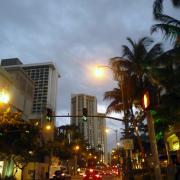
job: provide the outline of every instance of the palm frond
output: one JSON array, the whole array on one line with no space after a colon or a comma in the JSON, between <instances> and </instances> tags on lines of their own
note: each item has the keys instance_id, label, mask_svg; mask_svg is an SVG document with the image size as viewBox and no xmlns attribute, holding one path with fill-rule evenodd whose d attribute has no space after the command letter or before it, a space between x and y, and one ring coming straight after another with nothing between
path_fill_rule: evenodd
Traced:
<instances>
[{"instance_id":1,"label":"palm frond","mask_svg":"<svg viewBox=\"0 0 180 180\"><path fill-rule=\"evenodd\" d=\"M161 66L165 64L168 65L169 62L171 64L173 60L176 64L180 63L179 61L180 59L180 47L177 48L174 48L167 51L163 53L157 58L155 62L157 66Z\"/></svg>"},{"instance_id":2,"label":"palm frond","mask_svg":"<svg viewBox=\"0 0 180 180\"><path fill-rule=\"evenodd\" d=\"M163 10L163 0L155 0L153 6L153 14L156 20L157 19L158 19L160 14L162 14Z\"/></svg>"},{"instance_id":3,"label":"palm frond","mask_svg":"<svg viewBox=\"0 0 180 180\"><path fill-rule=\"evenodd\" d=\"M173 4L175 7L179 7L180 5L180 0L172 0Z\"/></svg>"},{"instance_id":4,"label":"palm frond","mask_svg":"<svg viewBox=\"0 0 180 180\"><path fill-rule=\"evenodd\" d=\"M127 37L128 42L131 44L132 48L135 48L136 44L130 37Z\"/></svg>"},{"instance_id":5,"label":"palm frond","mask_svg":"<svg viewBox=\"0 0 180 180\"><path fill-rule=\"evenodd\" d=\"M170 38L172 40L176 39L177 36L180 35L180 28L173 25L167 24L156 24L152 26L151 29L151 33L157 32L159 30L163 32L164 34L164 38L167 38L165 39Z\"/></svg>"},{"instance_id":6,"label":"palm frond","mask_svg":"<svg viewBox=\"0 0 180 180\"><path fill-rule=\"evenodd\" d=\"M180 27L180 21L170 16L163 14L161 14L158 19L160 21L166 24L170 24L175 26Z\"/></svg>"},{"instance_id":7,"label":"palm frond","mask_svg":"<svg viewBox=\"0 0 180 180\"><path fill-rule=\"evenodd\" d=\"M131 60L135 57L134 56L132 52L128 46L124 45L122 47L122 54L123 52L122 57L126 57L130 60Z\"/></svg>"},{"instance_id":8,"label":"palm frond","mask_svg":"<svg viewBox=\"0 0 180 180\"><path fill-rule=\"evenodd\" d=\"M124 105L122 103L118 103L117 105L117 103L113 101L107 108L106 110L106 114L112 113L113 112L118 113L123 111Z\"/></svg>"},{"instance_id":9,"label":"palm frond","mask_svg":"<svg viewBox=\"0 0 180 180\"><path fill-rule=\"evenodd\" d=\"M148 52L147 52L145 60L146 59L148 61L152 61L153 60L157 57L163 53L162 44L160 43L155 44Z\"/></svg>"},{"instance_id":10,"label":"palm frond","mask_svg":"<svg viewBox=\"0 0 180 180\"><path fill-rule=\"evenodd\" d=\"M126 69L131 67L132 63L127 59L120 57L115 57L110 59L110 64L113 69L117 69L121 71L125 71Z\"/></svg>"},{"instance_id":11,"label":"palm frond","mask_svg":"<svg viewBox=\"0 0 180 180\"><path fill-rule=\"evenodd\" d=\"M121 98L121 92L120 94L121 90L117 88L115 88L111 91L108 91L104 93L104 100L108 100L117 99L121 100L122 96Z\"/></svg>"},{"instance_id":12,"label":"palm frond","mask_svg":"<svg viewBox=\"0 0 180 180\"><path fill-rule=\"evenodd\" d=\"M140 39L138 43L139 46L147 47L153 43L153 39L149 37L144 37Z\"/></svg>"}]
</instances>

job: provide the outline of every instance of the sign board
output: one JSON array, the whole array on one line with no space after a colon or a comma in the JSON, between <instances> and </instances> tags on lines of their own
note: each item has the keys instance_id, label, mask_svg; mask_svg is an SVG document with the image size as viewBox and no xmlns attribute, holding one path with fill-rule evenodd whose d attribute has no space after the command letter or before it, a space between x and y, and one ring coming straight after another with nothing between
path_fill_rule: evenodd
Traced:
<instances>
[{"instance_id":1,"label":"sign board","mask_svg":"<svg viewBox=\"0 0 180 180\"><path fill-rule=\"evenodd\" d=\"M123 146L125 150L130 150L134 149L133 140L134 139L124 139L123 142Z\"/></svg>"},{"instance_id":2,"label":"sign board","mask_svg":"<svg viewBox=\"0 0 180 180\"><path fill-rule=\"evenodd\" d=\"M179 138L175 135L177 134L173 134L167 138L167 141L169 146L169 150L172 151L176 151L180 149L180 143Z\"/></svg>"}]
</instances>

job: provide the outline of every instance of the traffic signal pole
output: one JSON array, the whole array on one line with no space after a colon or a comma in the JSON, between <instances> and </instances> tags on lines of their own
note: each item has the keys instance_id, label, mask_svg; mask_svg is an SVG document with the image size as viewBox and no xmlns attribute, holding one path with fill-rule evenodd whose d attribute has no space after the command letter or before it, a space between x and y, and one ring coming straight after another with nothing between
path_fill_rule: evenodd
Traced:
<instances>
[{"instance_id":1,"label":"traffic signal pole","mask_svg":"<svg viewBox=\"0 0 180 180\"><path fill-rule=\"evenodd\" d=\"M87 115L87 117L98 117L112 119L118 121L123 121L123 119L113 117L109 116L105 116L91 115L93 116ZM82 119L82 114L81 116L79 115L54 115L50 117L81 117Z\"/></svg>"}]
</instances>

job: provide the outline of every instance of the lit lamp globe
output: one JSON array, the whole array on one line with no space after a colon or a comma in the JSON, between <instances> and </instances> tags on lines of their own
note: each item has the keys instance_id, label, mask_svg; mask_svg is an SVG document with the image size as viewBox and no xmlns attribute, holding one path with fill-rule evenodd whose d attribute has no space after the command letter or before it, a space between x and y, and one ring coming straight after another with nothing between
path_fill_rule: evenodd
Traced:
<instances>
[{"instance_id":1,"label":"lit lamp globe","mask_svg":"<svg viewBox=\"0 0 180 180\"><path fill-rule=\"evenodd\" d=\"M95 76L98 77L102 77L104 73L103 74L103 69L99 67L96 67L95 70Z\"/></svg>"},{"instance_id":2,"label":"lit lamp globe","mask_svg":"<svg viewBox=\"0 0 180 180\"><path fill-rule=\"evenodd\" d=\"M0 91L0 104L8 104L10 100L10 97L8 92L3 89L3 90Z\"/></svg>"}]
</instances>

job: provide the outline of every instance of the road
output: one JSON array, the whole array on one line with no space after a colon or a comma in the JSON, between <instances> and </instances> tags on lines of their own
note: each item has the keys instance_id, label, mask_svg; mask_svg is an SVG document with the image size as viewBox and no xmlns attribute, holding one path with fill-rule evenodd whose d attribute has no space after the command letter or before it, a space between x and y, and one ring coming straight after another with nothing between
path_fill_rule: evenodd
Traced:
<instances>
[{"instance_id":1,"label":"road","mask_svg":"<svg viewBox=\"0 0 180 180\"><path fill-rule=\"evenodd\" d=\"M121 180L121 178L119 177L107 176L103 176L102 180ZM82 180L82 176L73 176L71 180Z\"/></svg>"}]
</instances>

